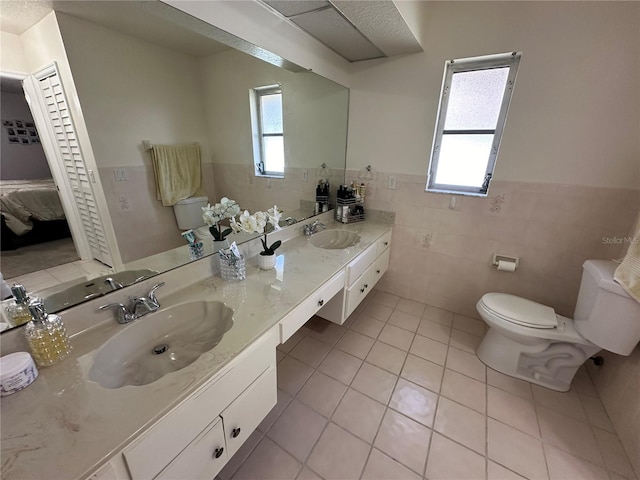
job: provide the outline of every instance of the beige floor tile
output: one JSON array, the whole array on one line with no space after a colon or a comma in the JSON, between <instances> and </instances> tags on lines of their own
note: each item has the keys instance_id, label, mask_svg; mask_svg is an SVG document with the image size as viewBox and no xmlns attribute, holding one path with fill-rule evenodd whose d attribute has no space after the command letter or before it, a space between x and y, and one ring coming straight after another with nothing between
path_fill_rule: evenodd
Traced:
<instances>
[{"instance_id":1,"label":"beige floor tile","mask_svg":"<svg viewBox=\"0 0 640 480\"><path fill-rule=\"evenodd\" d=\"M506 468L496 463L491 460L487 460L487 480L526 480L525 478Z\"/></svg>"},{"instance_id":2,"label":"beige floor tile","mask_svg":"<svg viewBox=\"0 0 640 480\"><path fill-rule=\"evenodd\" d=\"M322 480L322 478L310 469L307 467L305 465L296 478L296 480Z\"/></svg>"},{"instance_id":3,"label":"beige floor tile","mask_svg":"<svg viewBox=\"0 0 640 480\"><path fill-rule=\"evenodd\" d=\"M338 342L335 347L339 350L343 351L363 360L367 356L375 341L373 338L367 336L349 329Z\"/></svg>"},{"instance_id":4,"label":"beige floor tile","mask_svg":"<svg viewBox=\"0 0 640 480\"><path fill-rule=\"evenodd\" d=\"M577 392L573 390L566 392L560 392L536 385L532 385L533 395L535 402L559 413L564 415L586 423L588 420Z\"/></svg>"},{"instance_id":5,"label":"beige floor tile","mask_svg":"<svg viewBox=\"0 0 640 480\"><path fill-rule=\"evenodd\" d=\"M384 417L374 444L373 445L391 457L417 473L422 474L425 464L427 456L431 430L424 426L392 410L387 410Z\"/></svg>"},{"instance_id":6,"label":"beige floor tile","mask_svg":"<svg viewBox=\"0 0 640 480\"><path fill-rule=\"evenodd\" d=\"M314 449L306 465L325 479L356 479L360 477L368 457L370 446L366 443L331 422L325 430Z\"/></svg>"},{"instance_id":7,"label":"beige floor tile","mask_svg":"<svg viewBox=\"0 0 640 480\"><path fill-rule=\"evenodd\" d=\"M278 388L277 395L277 403L257 427L258 430L264 432L268 431L270 427L274 424L277 419L288 405L292 399L290 395L283 391Z\"/></svg>"},{"instance_id":8,"label":"beige floor tile","mask_svg":"<svg viewBox=\"0 0 640 480\"><path fill-rule=\"evenodd\" d=\"M445 365L447 355L448 347L447 345L432 339L420 335L416 335L409 351L412 354L441 365Z\"/></svg>"},{"instance_id":9,"label":"beige floor tile","mask_svg":"<svg viewBox=\"0 0 640 480\"><path fill-rule=\"evenodd\" d=\"M405 362L405 364L401 373L401 377L405 378L436 393L440 391L441 383L444 371L444 367L416 356L409 354Z\"/></svg>"},{"instance_id":10,"label":"beige floor tile","mask_svg":"<svg viewBox=\"0 0 640 480\"><path fill-rule=\"evenodd\" d=\"M296 398L319 413L328 418L332 415L347 389L345 385L330 377L320 372L316 371L309 379L296 396Z\"/></svg>"},{"instance_id":11,"label":"beige floor tile","mask_svg":"<svg viewBox=\"0 0 640 480\"><path fill-rule=\"evenodd\" d=\"M474 335L467 332L461 330L453 329L451 333L449 344L451 346L470 353L476 353L479 346L481 342L483 337Z\"/></svg>"},{"instance_id":12,"label":"beige floor tile","mask_svg":"<svg viewBox=\"0 0 640 480\"><path fill-rule=\"evenodd\" d=\"M547 408L538 405L536 408L542 437L543 441L573 454L598 465L604 465L604 463L590 425L565 416Z\"/></svg>"},{"instance_id":13,"label":"beige floor tile","mask_svg":"<svg viewBox=\"0 0 640 480\"><path fill-rule=\"evenodd\" d=\"M374 439L385 411L384 405L375 401L353 389L349 389L343 398L332 417L332 421L368 443L372 443Z\"/></svg>"},{"instance_id":14,"label":"beige floor tile","mask_svg":"<svg viewBox=\"0 0 640 480\"><path fill-rule=\"evenodd\" d=\"M420 322L420 316L411 315L411 314L400 311L396 309L391 315L388 320L388 323L399 327L412 332L416 332Z\"/></svg>"},{"instance_id":15,"label":"beige floor tile","mask_svg":"<svg viewBox=\"0 0 640 480\"><path fill-rule=\"evenodd\" d=\"M435 415L438 395L433 392L408 381L400 377L397 383L388 406L418 422L428 427L432 426Z\"/></svg>"},{"instance_id":16,"label":"beige floor tile","mask_svg":"<svg viewBox=\"0 0 640 480\"><path fill-rule=\"evenodd\" d=\"M488 457L531 480L548 478L542 443L537 439L493 419L488 419Z\"/></svg>"},{"instance_id":17,"label":"beige floor tile","mask_svg":"<svg viewBox=\"0 0 640 480\"><path fill-rule=\"evenodd\" d=\"M476 355L453 348L449 348L446 363L446 367L476 379L483 382L486 382L486 366L480 361Z\"/></svg>"},{"instance_id":18,"label":"beige floor tile","mask_svg":"<svg viewBox=\"0 0 640 480\"><path fill-rule=\"evenodd\" d=\"M337 343L347 330L347 328L324 319L320 319L320 322L315 322L309 326L309 330L308 335L332 346Z\"/></svg>"},{"instance_id":19,"label":"beige floor tile","mask_svg":"<svg viewBox=\"0 0 640 480\"><path fill-rule=\"evenodd\" d=\"M362 476L362 480L421 480L421 477L386 455L374 448L371 452L370 456Z\"/></svg>"},{"instance_id":20,"label":"beige floor tile","mask_svg":"<svg viewBox=\"0 0 640 480\"><path fill-rule=\"evenodd\" d=\"M606 467L611 471L628 478L634 478L634 473L633 468L630 463L626 453L617 435L598 428L593 429L595 435L597 444L603 457Z\"/></svg>"},{"instance_id":21,"label":"beige floor tile","mask_svg":"<svg viewBox=\"0 0 640 480\"><path fill-rule=\"evenodd\" d=\"M462 315L454 314L453 321L453 328L455 329L464 331L481 337L484 336L486 329L486 324L481 320L479 320Z\"/></svg>"},{"instance_id":22,"label":"beige floor tile","mask_svg":"<svg viewBox=\"0 0 640 480\"><path fill-rule=\"evenodd\" d=\"M550 445L544 445L544 449L549 473L550 480L565 480L569 479L592 480L608 480L610 475L602 468L581 459L571 454Z\"/></svg>"},{"instance_id":23,"label":"beige floor tile","mask_svg":"<svg viewBox=\"0 0 640 480\"><path fill-rule=\"evenodd\" d=\"M379 290L375 290L371 296L371 301L373 302L380 303L387 306L391 308L395 308L398 303L401 299L401 298L393 294Z\"/></svg>"},{"instance_id":24,"label":"beige floor tile","mask_svg":"<svg viewBox=\"0 0 640 480\"><path fill-rule=\"evenodd\" d=\"M295 457L299 461L304 462L308 456L317 440L320 436L327 422L327 420L318 413L300 402L294 399L284 411L268 432L267 436Z\"/></svg>"},{"instance_id":25,"label":"beige floor tile","mask_svg":"<svg viewBox=\"0 0 640 480\"><path fill-rule=\"evenodd\" d=\"M487 367L487 383L502 390L525 398L533 400L533 396L530 383L501 373Z\"/></svg>"},{"instance_id":26,"label":"beige floor tile","mask_svg":"<svg viewBox=\"0 0 640 480\"><path fill-rule=\"evenodd\" d=\"M289 353L290 356L314 368L318 366L327 355L331 349L331 346L309 336L305 336Z\"/></svg>"},{"instance_id":27,"label":"beige floor tile","mask_svg":"<svg viewBox=\"0 0 640 480\"><path fill-rule=\"evenodd\" d=\"M351 384L351 387L368 396L386 405L390 398L398 377L386 371L365 362L360 369Z\"/></svg>"},{"instance_id":28,"label":"beige floor tile","mask_svg":"<svg viewBox=\"0 0 640 480\"><path fill-rule=\"evenodd\" d=\"M588 373L584 364L578 369L570 387L575 390L582 395L587 395L592 397L599 398L597 391Z\"/></svg>"},{"instance_id":29,"label":"beige floor tile","mask_svg":"<svg viewBox=\"0 0 640 480\"><path fill-rule=\"evenodd\" d=\"M449 311L428 305L426 305L425 309L422 316L422 319L426 319L443 325L451 327L453 323L453 313Z\"/></svg>"},{"instance_id":30,"label":"beige floor tile","mask_svg":"<svg viewBox=\"0 0 640 480\"><path fill-rule=\"evenodd\" d=\"M430 480L479 480L485 478L485 457L470 450L435 432L432 438L425 476Z\"/></svg>"},{"instance_id":31,"label":"beige floor tile","mask_svg":"<svg viewBox=\"0 0 640 480\"><path fill-rule=\"evenodd\" d=\"M264 434L256 429L247 439L245 442L231 458L215 478L221 480L229 480L233 475L242 465L251 453L262 439Z\"/></svg>"},{"instance_id":32,"label":"beige floor tile","mask_svg":"<svg viewBox=\"0 0 640 480\"><path fill-rule=\"evenodd\" d=\"M301 464L292 456L268 438L263 438L247 459L238 470L232 479L237 480L256 480L257 478L267 480L282 480L295 479L298 473L301 468Z\"/></svg>"},{"instance_id":33,"label":"beige floor tile","mask_svg":"<svg viewBox=\"0 0 640 480\"><path fill-rule=\"evenodd\" d=\"M412 300L406 299L401 299L398 303L395 308L398 311L402 312L407 313L414 316L421 317L425 309L426 305L423 303Z\"/></svg>"},{"instance_id":34,"label":"beige floor tile","mask_svg":"<svg viewBox=\"0 0 640 480\"><path fill-rule=\"evenodd\" d=\"M451 332L451 327L443 325L427 319L423 318L420 322L417 330L417 334L440 342L445 344L449 343Z\"/></svg>"},{"instance_id":35,"label":"beige floor tile","mask_svg":"<svg viewBox=\"0 0 640 480\"><path fill-rule=\"evenodd\" d=\"M307 334L301 330L298 330L284 343L277 346L277 349L285 353L290 352Z\"/></svg>"},{"instance_id":36,"label":"beige floor tile","mask_svg":"<svg viewBox=\"0 0 640 480\"><path fill-rule=\"evenodd\" d=\"M610 432L616 432L603 405L599 398L581 394L580 398L589 423L594 426Z\"/></svg>"},{"instance_id":37,"label":"beige floor tile","mask_svg":"<svg viewBox=\"0 0 640 480\"><path fill-rule=\"evenodd\" d=\"M374 318L382 321L386 323L393 311L393 308L376 302L371 302L366 305L362 311L362 315Z\"/></svg>"},{"instance_id":38,"label":"beige floor tile","mask_svg":"<svg viewBox=\"0 0 640 480\"><path fill-rule=\"evenodd\" d=\"M408 351L411 345L414 335L413 333L395 326L388 324L386 324L378 337L378 341L383 342L404 351Z\"/></svg>"},{"instance_id":39,"label":"beige floor tile","mask_svg":"<svg viewBox=\"0 0 640 480\"><path fill-rule=\"evenodd\" d=\"M277 384L278 388L291 395L295 395L312 374L314 369L289 356L287 356L277 365Z\"/></svg>"},{"instance_id":40,"label":"beige floor tile","mask_svg":"<svg viewBox=\"0 0 640 480\"><path fill-rule=\"evenodd\" d=\"M332 350L320 365L318 370L335 379L347 385L349 385L363 362L359 359L342 351L336 350Z\"/></svg>"},{"instance_id":41,"label":"beige floor tile","mask_svg":"<svg viewBox=\"0 0 640 480\"><path fill-rule=\"evenodd\" d=\"M489 386L487 398L488 406L488 416L489 416L539 439L540 435L536 412L532 401L526 399L491 386Z\"/></svg>"},{"instance_id":42,"label":"beige floor tile","mask_svg":"<svg viewBox=\"0 0 640 480\"><path fill-rule=\"evenodd\" d=\"M448 398L482 413L486 413L486 384L461 374L449 369L445 369L441 390L441 394Z\"/></svg>"},{"instance_id":43,"label":"beige floor tile","mask_svg":"<svg viewBox=\"0 0 640 480\"><path fill-rule=\"evenodd\" d=\"M406 352L381 342L377 341L372 348L366 358L366 362L370 363L390 372L398 375L402 369L406 355Z\"/></svg>"},{"instance_id":44,"label":"beige floor tile","mask_svg":"<svg viewBox=\"0 0 640 480\"><path fill-rule=\"evenodd\" d=\"M379 335L383 328L385 323L382 321L374 318L370 316L365 313L363 313L355 319L349 328L352 330L368 336L375 339Z\"/></svg>"},{"instance_id":45,"label":"beige floor tile","mask_svg":"<svg viewBox=\"0 0 640 480\"><path fill-rule=\"evenodd\" d=\"M475 411L441 396L440 398L435 419L434 430L468 447L481 454L485 454L486 422L486 417Z\"/></svg>"},{"instance_id":46,"label":"beige floor tile","mask_svg":"<svg viewBox=\"0 0 640 480\"><path fill-rule=\"evenodd\" d=\"M285 353L281 351L276 349L276 362L279 363L286 355Z\"/></svg>"}]
</instances>

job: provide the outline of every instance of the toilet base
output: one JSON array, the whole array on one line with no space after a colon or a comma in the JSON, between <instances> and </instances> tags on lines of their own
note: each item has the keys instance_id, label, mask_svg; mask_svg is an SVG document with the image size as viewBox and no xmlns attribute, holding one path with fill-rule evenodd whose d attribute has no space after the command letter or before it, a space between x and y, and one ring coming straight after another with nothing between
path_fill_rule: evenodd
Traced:
<instances>
[{"instance_id":1,"label":"toilet base","mask_svg":"<svg viewBox=\"0 0 640 480\"><path fill-rule=\"evenodd\" d=\"M478 358L489 367L504 374L558 391L568 391L577 370L586 360L602 349L590 344L579 344L550 340L542 344L530 345L519 343L504 335L497 328L489 328L477 351Z\"/></svg>"}]
</instances>

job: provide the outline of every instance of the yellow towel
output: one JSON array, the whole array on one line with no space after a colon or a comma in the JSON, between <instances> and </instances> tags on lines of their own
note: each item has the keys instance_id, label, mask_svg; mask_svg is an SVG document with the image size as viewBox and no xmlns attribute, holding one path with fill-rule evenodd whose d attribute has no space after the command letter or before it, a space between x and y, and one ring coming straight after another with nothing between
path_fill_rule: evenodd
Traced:
<instances>
[{"instance_id":1,"label":"yellow towel","mask_svg":"<svg viewBox=\"0 0 640 480\"><path fill-rule=\"evenodd\" d=\"M202 195L201 160L199 145L180 145L176 146L162 145L154 145L151 150L151 154L156 183L157 199L162 201L163 206L172 206L180 200L196 195Z\"/></svg>"},{"instance_id":2,"label":"yellow towel","mask_svg":"<svg viewBox=\"0 0 640 480\"><path fill-rule=\"evenodd\" d=\"M630 240L629 248L622 262L617 268L614 274L614 279L634 298L640 302L640 215L635 227L634 233Z\"/></svg>"}]
</instances>

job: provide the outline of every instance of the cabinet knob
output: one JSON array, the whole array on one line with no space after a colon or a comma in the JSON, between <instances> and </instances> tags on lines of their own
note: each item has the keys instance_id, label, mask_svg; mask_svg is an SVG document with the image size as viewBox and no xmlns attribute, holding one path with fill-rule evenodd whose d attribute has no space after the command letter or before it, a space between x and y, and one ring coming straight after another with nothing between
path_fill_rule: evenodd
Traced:
<instances>
[{"instance_id":1,"label":"cabinet knob","mask_svg":"<svg viewBox=\"0 0 640 480\"><path fill-rule=\"evenodd\" d=\"M364 287L359 290L361 291L359 292L364 293L365 289L365 287Z\"/></svg>"},{"instance_id":2,"label":"cabinet knob","mask_svg":"<svg viewBox=\"0 0 640 480\"><path fill-rule=\"evenodd\" d=\"M365 289L368 288L368 284L364 284L364 287Z\"/></svg>"},{"instance_id":3,"label":"cabinet knob","mask_svg":"<svg viewBox=\"0 0 640 480\"><path fill-rule=\"evenodd\" d=\"M218 447L220 448L216 448L213 453L213 457L217 459L218 458L222 455L224 451L224 447Z\"/></svg>"},{"instance_id":4,"label":"cabinet knob","mask_svg":"<svg viewBox=\"0 0 640 480\"><path fill-rule=\"evenodd\" d=\"M385 247L388 246L389 242L384 242L384 245Z\"/></svg>"},{"instance_id":5,"label":"cabinet knob","mask_svg":"<svg viewBox=\"0 0 640 480\"><path fill-rule=\"evenodd\" d=\"M377 269L376 272L378 274L380 274L381 270L379 269Z\"/></svg>"},{"instance_id":6,"label":"cabinet knob","mask_svg":"<svg viewBox=\"0 0 640 480\"><path fill-rule=\"evenodd\" d=\"M239 427L237 427L232 430L232 435L231 433L232 438L237 438L239 435L241 431L241 428Z\"/></svg>"},{"instance_id":7,"label":"cabinet knob","mask_svg":"<svg viewBox=\"0 0 640 480\"><path fill-rule=\"evenodd\" d=\"M325 301L321 299L321 300L318 301L318 305L321 306L323 306L324 302Z\"/></svg>"}]
</instances>

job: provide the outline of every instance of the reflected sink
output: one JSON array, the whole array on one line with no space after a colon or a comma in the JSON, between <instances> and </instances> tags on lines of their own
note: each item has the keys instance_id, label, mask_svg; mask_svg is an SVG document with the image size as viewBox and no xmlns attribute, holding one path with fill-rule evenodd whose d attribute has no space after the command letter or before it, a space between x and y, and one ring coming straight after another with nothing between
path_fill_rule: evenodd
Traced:
<instances>
[{"instance_id":1,"label":"reflected sink","mask_svg":"<svg viewBox=\"0 0 640 480\"><path fill-rule=\"evenodd\" d=\"M310 240L311 244L317 247L325 249L343 249L357 244L360 240L360 236L354 232L337 229L332 229L319 232L313 235Z\"/></svg>"},{"instance_id":2,"label":"reflected sink","mask_svg":"<svg viewBox=\"0 0 640 480\"><path fill-rule=\"evenodd\" d=\"M119 388L127 385L138 386L149 384L170 373L186 367L195 361L203 354L216 346L233 324L233 311L222 303L215 301L195 301L174 306L147 315L135 321L107 341L96 353L88 378L109 389Z\"/></svg>"}]
</instances>

